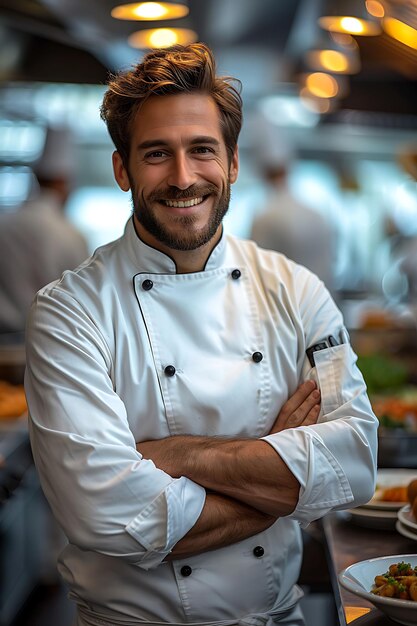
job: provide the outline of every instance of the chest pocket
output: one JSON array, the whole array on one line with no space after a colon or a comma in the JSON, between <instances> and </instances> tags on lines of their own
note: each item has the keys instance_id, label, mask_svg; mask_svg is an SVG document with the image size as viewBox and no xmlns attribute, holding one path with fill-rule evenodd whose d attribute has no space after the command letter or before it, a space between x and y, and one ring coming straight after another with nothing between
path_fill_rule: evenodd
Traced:
<instances>
[{"instance_id":1,"label":"chest pocket","mask_svg":"<svg viewBox=\"0 0 417 626\"><path fill-rule=\"evenodd\" d=\"M352 378L352 370L351 363L353 358L353 354L348 343L335 346L320 350L314 353L314 357L316 369L316 374L321 392L322 410L323 415L330 413L349 400L350 383L349 382Z\"/></svg>"},{"instance_id":2,"label":"chest pocket","mask_svg":"<svg viewBox=\"0 0 417 626\"><path fill-rule=\"evenodd\" d=\"M136 292L148 336L171 434L192 434L236 436L260 436L264 431L271 395L270 375L257 307L250 283L243 269L235 280L232 268L222 268L194 274L168 275L137 275L135 285Z\"/></svg>"}]
</instances>

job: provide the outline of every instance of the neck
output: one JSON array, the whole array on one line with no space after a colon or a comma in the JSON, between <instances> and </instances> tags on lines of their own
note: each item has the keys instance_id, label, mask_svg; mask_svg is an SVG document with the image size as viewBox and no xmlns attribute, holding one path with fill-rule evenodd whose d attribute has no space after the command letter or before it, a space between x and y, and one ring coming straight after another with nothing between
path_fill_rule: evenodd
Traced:
<instances>
[{"instance_id":1,"label":"neck","mask_svg":"<svg viewBox=\"0 0 417 626\"><path fill-rule=\"evenodd\" d=\"M134 214L134 221L135 229L140 239L150 246L169 256L175 262L176 266L177 274L196 273L204 270L207 261L212 251L219 241L222 233L222 226L220 225L214 236L205 244L193 250L179 250L173 249L162 243L145 230Z\"/></svg>"}]
</instances>

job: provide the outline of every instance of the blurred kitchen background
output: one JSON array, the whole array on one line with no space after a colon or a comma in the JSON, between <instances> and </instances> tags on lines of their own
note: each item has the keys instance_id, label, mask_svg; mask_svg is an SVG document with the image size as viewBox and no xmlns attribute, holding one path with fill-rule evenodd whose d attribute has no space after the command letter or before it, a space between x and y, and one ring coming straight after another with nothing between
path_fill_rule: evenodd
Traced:
<instances>
[{"instance_id":1,"label":"blurred kitchen background","mask_svg":"<svg viewBox=\"0 0 417 626\"><path fill-rule=\"evenodd\" d=\"M343 312L363 372L384 426L390 459L380 458L381 466L417 467L417 116L417 0L178 0L183 16L172 18L150 2L134 13L130 7L116 9L116 0L0 0L0 217L14 213L38 196L39 184L36 166L43 152L48 128L64 128L73 135L72 184L65 206L66 219L84 236L89 252L120 235L131 212L130 197L119 190L114 181L111 166L112 144L98 112L109 74L137 63L149 48L185 41L203 41L214 49L220 72L241 79L244 104L244 126L240 141L240 176L233 188L231 207L225 221L227 229L240 237L250 237L254 220L261 214L269 192L261 172L262 154L288 160L289 187L295 199L311 208L329 229L332 246L332 292ZM61 539L39 545L39 535L56 533L45 509L28 449L24 417L16 418L20 410L6 409L0 423L0 626L23 625L22 606L39 582L55 584L53 547ZM0 335L0 397L19 399L24 367L23 332L6 328ZM37 622L32 609L30 625L50 623L43 617ZM266 127L268 139L263 145L260 129ZM0 289L0 307L8 305ZM62 616L51 623L66 625Z\"/></svg>"}]
</instances>

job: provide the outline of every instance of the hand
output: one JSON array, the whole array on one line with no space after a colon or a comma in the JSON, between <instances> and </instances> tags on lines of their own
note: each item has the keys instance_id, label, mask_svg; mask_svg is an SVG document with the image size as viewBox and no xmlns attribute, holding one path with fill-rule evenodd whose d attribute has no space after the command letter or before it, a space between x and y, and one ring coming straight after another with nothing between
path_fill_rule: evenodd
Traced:
<instances>
[{"instance_id":1,"label":"hand","mask_svg":"<svg viewBox=\"0 0 417 626\"><path fill-rule=\"evenodd\" d=\"M317 422L320 410L320 393L314 381L308 380L301 384L296 391L287 401L282 407L269 434L277 433L285 429L314 424Z\"/></svg>"}]
</instances>

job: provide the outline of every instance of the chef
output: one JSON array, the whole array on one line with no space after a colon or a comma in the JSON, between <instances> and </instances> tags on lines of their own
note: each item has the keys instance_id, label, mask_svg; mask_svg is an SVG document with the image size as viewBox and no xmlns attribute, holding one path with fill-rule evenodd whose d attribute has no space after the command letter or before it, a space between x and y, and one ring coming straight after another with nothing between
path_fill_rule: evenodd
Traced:
<instances>
[{"instance_id":1,"label":"chef","mask_svg":"<svg viewBox=\"0 0 417 626\"><path fill-rule=\"evenodd\" d=\"M300 626L304 623L298 602L303 592L296 586L301 560L300 528L330 511L356 506L369 500L375 487L377 425L340 313L319 278L277 253L259 249L253 242L239 240L223 232L222 219L229 206L230 188L238 176L238 137L241 125L241 97L232 79L217 77L211 50L201 43L149 52L137 67L112 78L100 109L116 148L113 157L114 176L121 189L132 194L133 213L121 238L98 249L88 261L38 292L28 322L26 390L29 404L31 441L44 492L69 541L59 559L59 569L77 606L77 626L192 624L267 626L278 623Z\"/></svg>"}]
</instances>

